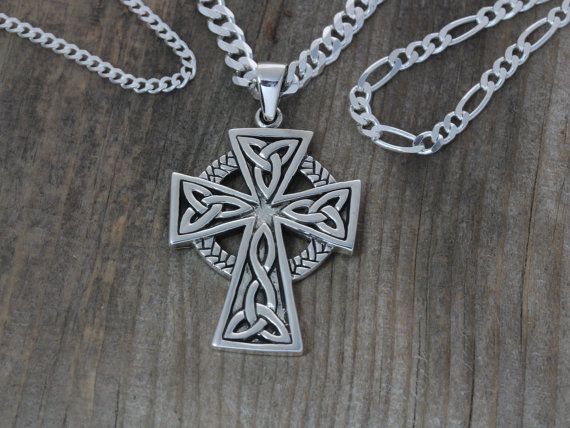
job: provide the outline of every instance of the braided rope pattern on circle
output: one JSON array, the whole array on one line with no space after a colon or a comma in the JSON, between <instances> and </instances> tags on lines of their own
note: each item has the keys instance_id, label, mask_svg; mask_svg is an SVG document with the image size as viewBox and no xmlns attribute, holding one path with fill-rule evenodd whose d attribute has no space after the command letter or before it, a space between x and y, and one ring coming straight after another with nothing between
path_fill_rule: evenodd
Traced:
<instances>
[{"instance_id":1,"label":"braided rope pattern on circle","mask_svg":"<svg viewBox=\"0 0 570 428\"><path fill-rule=\"evenodd\" d=\"M298 255L289 259L289 263L293 280L298 280L306 276L326 259L332 253L332 247L326 243L313 239L303 251ZM193 242L196 248L210 266L227 277L231 277L235 263L235 255L230 254L221 247L214 238L204 238ZM234 155L231 151L213 162L198 177L220 184L229 174L238 170L238 165ZM316 187L334 183L334 179L322 165L312 157L307 155L301 164L299 171Z\"/></svg>"},{"instance_id":2,"label":"braided rope pattern on circle","mask_svg":"<svg viewBox=\"0 0 570 428\"><path fill-rule=\"evenodd\" d=\"M63 39L30 24L0 13L0 28L21 38L26 39L70 60L71 60L115 84L138 93L146 93L155 94L161 92L168 92L182 88L196 75L196 61L193 53L186 44L165 22L140 0L118 0L124 5L152 30L179 58L182 65L179 71L170 76L164 76L160 78L148 78L137 77L118 68L72 43L67 42Z\"/></svg>"},{"instance_id":3,"label":"braided rope pattern on circle","mask_svg":"<svg viewBox=\"0 0 570 428\"><path fill-rule=\"evenodd\" d=\"M307 248L298 255L290 259L289 262L291 273L294 280L307 276L310 272L322 263L331 253L332 247L326 243L316 240L311 240ZM315 187L319 187L327 184L331 184L335 182L334 178L330 174L320 163L310 156L306 156L300 167L299 171L308 178Z\"/></svg>"},{"instance_id":4,"label":"braided rope pattern on circle","mask_svg":"<svg viewBox=\"0 0 570 428\"><path fill-rule=\"evenodd\" d=\"M333 23L324 28L321 36L314 40L308 49L302 51L298 59L289 63L284 84L283 94L288 95L295 93L323 70L328 65L336 61L341 51L351 43L353 37L363 26L366 19L370 17L384 0L347 0L344 9L334 16ZM198 11L208 19L208 29L218 36L217 46L226 53L225 61L227 65L235 71L233 81L237 86L250 87L255 82L257 65L253 58L253 51L245 39L244 31L236 24L234 13L225 5L225 0L198 0Z\"/></svg>"},{"instance_id":5,"label":"braided rope pattern on circle","mask_svg":"<svg viewBox=\"0 0 570 428\"><path fill-rule=\"evenodd\" d=\"M430 130L416 135L398 128L382 124L378 118L372 113L371 102L373 94L387 83L400 71L427 60L431 56L442 52L449 47L467 40L486 28L492 27L549 0L498 0L494 5L480 9L477 14L459 19L448 24L437 33L429 34L420 41L411 42L406 48L398 49L371 65L360 77L356 85L350 92L350 111L352 118L356 121L359 132L368 137L376 144L386 149L403 153L432 154L451 141L466 128L470 121L479 115L489 102L493 94L501 88L507 79L513 76L520 65L526 62L530 55L546 43L556 32L570 23L570 0L564 0L561 5L550 10L547 16L530 25L518 38L516 42L507 48L504 55L496 60L491 68L483 73L479 82L470 89L459 102L454 110L448 114ZM408 146L391 143L382 138L386 135L398 136L409 142ZM368 81L371 75L383 68L388 69L374 84ZM476 103L470 110L465 107L470 103Z\"/></svg>"}]
</instances>

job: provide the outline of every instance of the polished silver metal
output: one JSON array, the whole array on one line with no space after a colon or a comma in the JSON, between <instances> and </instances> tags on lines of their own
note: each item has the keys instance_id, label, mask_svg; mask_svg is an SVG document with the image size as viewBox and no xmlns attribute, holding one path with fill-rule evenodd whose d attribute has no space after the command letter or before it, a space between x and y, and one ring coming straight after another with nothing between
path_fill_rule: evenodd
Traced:
<instances>
[{"instance_id":1,"label":"polished silver metal","mask_svg":"<svg viewBox=\"0 0 570 428\"><path fill-rule=\"evenodd\" d=\"M264 117L262 108L257 110L255 117L255 121L256 125L262 128L277 128L281 125L283 118L283 114L279 108L276 109L276 114L272 122L267 122Z\"/></svg>"},{"instance_id":2,"label":"polished silver metal","mask_svg":"<svg viewBox=\"0 0 570 428\"><path fill-rule=\"evenodd\" d=\"M332 251L332 247L325 242L310 238L307 247L296 256L289 259L289 263L293 281L299 280L309 275L314 269L328 258ZM223 249L218 242L217 238L213 236L194 241L194 245L210 266L219 273L230 279L235 265L236 257ZM230 179L240 171L237 162L232 150L212 163L201 173L199 177L219 184ZM304 159L299 169L299 173L307 179L315 188L337 182L328 170L308 154Z\"/></svg>"},{"instance_id":3,"label":"polished silver metal","mask_svg":"<svg viewBox=\"0 0 570 428\"><path fill-rule=\"evenodd\" d=\"M214 162L197 178L176 173L172 175L170 218L170 243L174 246L195 245L213 268L225 275L231 275L229 290L213 340L213 346L220 349L287 354L298 354L302 352L302 343L292 289L292 281L310 274L335 248L350 253L354 246L360 198L360 181L336 182L316 161L305 154L313 133L307 131L272 129L234 129L229 132L232 151ZM307 238L309 242L307 248L298 256L289 258L286 253L283 232L285 228ZM237 255L231 255L218 244L217 237L237 231L243 234ZM309 179L313 185L312 189L296 192L288 189L295 174L301 174ZM223 181L234 173L241 173L248 191L241 192L224 185Z\"/></svg>"},{"instance_id":4,"label":"polished silver metal","mask_svg":"<svg viewBox=\"0 0 570 428\"><path fill-rule=\"evenodd\" d=\"M182 65L179 71L170 76L165 76L158 78L147 78L137 77L118 68L72 43L66 41L50 33L0 12L0 28L48 49L71 60L115 84L138 93L150 93L169 92L173 90L183 88L188 82L194 78L196 71L196 60L193 53L184 41L148 7L140 0L118 0L124 5L151 29L158 37L164 41L180 59Z\"/></svg>"},{"instance_id":5,"label":"polished silver metal","mask_svg":"<svg viewBox=\"0 0 570 428\"><path fill-rule=\"evenodd\" d=\"M442 52L449 47L467 40L486 28L492 27L540 4L546 3L551 0L498 0L493 6L483 7L474 15L462 18L447 24L439 32L427 35L423 40L410 43L406 48L396 49L389 55L375 62L364 71L350 92L350 111L352 118L356 121L359 132L368 137L376 144L385 149L401 153L411 153L426 155L435 153L451 141L466 128L470 121L479 115L487 105L491 98L528 58L530 54L545 44L557 31L570 23L570 0L563 0L560 6L551 9L547 16L530 25L506 51L504 55L496 60L492 68L483 73L479 82L470 89L459 102L454 110L448 114L430 130L417 135L401 129L381 123L380 119L373 114L371 105L373 94L385 85L400 71L408 69L414 64L424 62L431 56ZM374 82L369 82L370 76L381 74L380 78ZM393 136L403 140L405 144L395 142Z\"/></svg>"},{"instance_id":6,"label":"polished silver metal","mask_svg":"<svg viewBox=\"0 0 570 428\"><path fill-rule=\"evenodd\" d=\"M167 92L184 87L196 74L196 61L193 53L174 31L155 14L140 0L118 0L123 4L150 28L179 56L182 63L180 71L172 75L158 78L145 78L133 76L79 47L16 18L0 13L0 28L64 56L83 66L115 84L139 93L152 93ZM323 70L328 65L336 61L341 51L351 43L353 37L362 27L366 19L370 17L384 0L347 0L344 9L334 16L333 24L323 28L322 35L311 43L310 48L302 51L298 59L288 64L282 92L284 96L295 93ZM236 72L232 80L236 85L249 88L256 92L257 65L251 48L246 41L244 32L236 23L232 11L225 5L225 0L198 0L198 11L208 19L208 29L218 37L217 44L226 54L225 63Z\"/></svg>"},{"instance_id":7,"label":"polished silver metal","mask_svg":"<svg viewBox=\"0 0 570 428\"><path fill-rule=\"evenodd\" d=\"M274 123L276 118L279 100L286 70L286 64L270 63L259 63L256 70L256 86L261 105L261 110L263 122L270 124Z\"/></svg>"},{"instance_id":8,"label":"polished silver metal","mask_svg":"<svg viewBox=\"0 0 570 428\"><path fill-rule=\"evenodd\" d=\"M283 95L290 95L295 93L323 70L328 65L334 62L339 56L341 51L351 43L353 37L363 26L366 19L370 17L385 0L346 0L345 9L334 15L333 24L324 28L321 36L314 40L308 49L302 51L297 60L293 61L288 65L283 90ZM253 50L246 41L244 32L236 23L235 17L231 10L226 6L224 0L198 0L198 11L208 19L208 29L218 36L217 44L226 54L225 62L235 73L232 81L237 85L250 88L254 85L257 73L256 69L258 65L254 59Z\"/></svg>"}]
</instances>

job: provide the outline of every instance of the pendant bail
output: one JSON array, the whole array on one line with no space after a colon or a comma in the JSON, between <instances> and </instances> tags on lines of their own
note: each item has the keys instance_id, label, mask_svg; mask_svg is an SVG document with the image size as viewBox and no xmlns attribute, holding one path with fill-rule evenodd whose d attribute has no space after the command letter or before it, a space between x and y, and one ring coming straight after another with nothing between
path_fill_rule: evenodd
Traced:
<instances>
[{"instance_id":1,"label":"pendant bail","mask_svg":"<svg viewBox=\"0 0 570 428\"><path fill-rule=\"evenodd\" d=\"M256 84L261 104L261 110L257 117L263 121L266 127L278 126L277 121L281 115L278 106L279 101L286 71L286 64L271 63L258 63L256 71Z\"/></svg>"}]
</instances>

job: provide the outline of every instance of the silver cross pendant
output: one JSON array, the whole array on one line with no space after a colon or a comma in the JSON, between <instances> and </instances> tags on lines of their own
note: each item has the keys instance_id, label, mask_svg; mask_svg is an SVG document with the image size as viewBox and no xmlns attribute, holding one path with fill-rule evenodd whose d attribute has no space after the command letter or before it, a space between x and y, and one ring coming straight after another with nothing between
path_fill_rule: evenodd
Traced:
<instances>
[{"instance_id":1,"label":"silver cross pendant","mask_svg":"<svg viewBox=\"0 0 570 428\"><path fill-rule=\"evenodd\" d=\"M355 239L360 197L360 181L337 183L323 166L306 153L312 135L310 131L277 129L282 119L278 104L287 67L283 64L258 63L256 69L256 94L262 103L255 120L262 129L235 129L228 131L232 150L209 165L199 178L173 173L171 186L170 243L174 246L194 245L212 268L230 278L230 286L212 344L215 348L240 351L288 354L301 354L303 347L291 283L306 276L316 268L336 249L352 253ZM308 244L299 254L289 258L285 246L284 233L287 229L307 238ZM234 232L241 233L241 241L237 254L230 254L218 243L220 236ZM294 191L292 182L297 176L305 177L312 185L310 190ZM243 178L245 190L241 192L222 183L239 174Z\"/></svg>"},{"instance_id":2,"label":"silver cross pendant","mask_svg":"<svg viewBox=\"0 0 570 428\"><path fill-rule=\"evenodd\" d=\"M254 352L296 354L302 353L302 342L291 282L306 276L328 257L334 248L350 253L354 245L360 197L360 181L336 182L326 169L306 153L313 132L297 130L248 128L229 130L232 150L209 165L198 178L173 172L171 186L170 229L170 244L174 246L194 245L212 268L231 278L227 296L212 344L216 348ZM299 254L292 257L287 256L283 234L284 228L307 237L307 247ZM230 254L219 245L218 238L232 232L241 233L241 242L237 255ZM296 192L290 189L292 180L298 174L306 178L313 186L310 190ZM241 174L248 191L239 191L222 184L234 174Z\"/></svg>"}]
</instances>

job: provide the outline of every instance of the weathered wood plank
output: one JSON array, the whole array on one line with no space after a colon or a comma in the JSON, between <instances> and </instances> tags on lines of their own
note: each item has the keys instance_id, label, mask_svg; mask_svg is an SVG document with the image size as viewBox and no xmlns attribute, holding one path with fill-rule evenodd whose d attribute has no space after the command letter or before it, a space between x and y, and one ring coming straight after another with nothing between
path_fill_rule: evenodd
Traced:
<instances>
[{"instance_id":1,"label":"weathered wood plank","mask_svg":"<svg viewBox=\"0 0 570 428\"><path fill-rule=\"evenodd\" d=\"M171 171L196 173L228 149L227 129L252 125L256 105L243 90L230 85L230 73L194 5L183 1L152 0L148 3L193 47L199 60L198 76L186 89L168 95L140 96L122 91L66 61L13 36L0 34L0 419L5 426L249 426L568 426L570 419L570 143L570 30L564 30L532 57L495 97L487 110L452 145L428 160L383 152L358 135L347 111L347 93L362 70L373 60L491 2L422 1L387 1L337 62L299 94L282 103L287 126L315 131L311 152L340 179L362 178L365 198L360 219L357 250L353 258L338 255L295 288L306 353L295 359L216 353L209 346L224 298L226 280L210 272L195 251L173 251L167 247L168 188ZM528 24L549 10L547 4L511 22L507 22L398 77L374 102L384 119L419 132L443 116ZM1 11L33 22L133 72L156 74L173 70L177 63L166 48L116 2L26 1L4 0ZM343 1L236 1L229 2L260 60L288 61L304 49L342 6Z\"/></svg>"}]
</instances>

